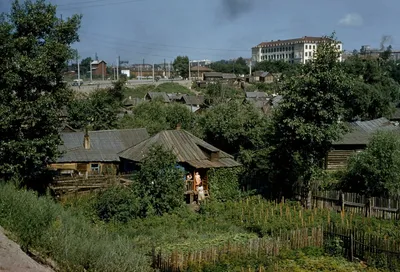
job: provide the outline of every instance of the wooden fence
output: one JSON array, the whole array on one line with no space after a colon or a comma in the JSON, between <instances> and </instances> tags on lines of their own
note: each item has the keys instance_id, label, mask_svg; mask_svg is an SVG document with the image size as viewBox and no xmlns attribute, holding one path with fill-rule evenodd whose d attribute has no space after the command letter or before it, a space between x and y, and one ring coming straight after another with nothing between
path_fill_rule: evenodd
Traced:
<instances>
[{"instance_id":1,"label":"wooden fence","mask_svg":"<svg viewBox=\"0 0 400 272\"><path fill-rule=\"evenodd\" d=\"M163 252L161 249L153 251L153 268L163 271L185 271L191 265L200 265L204 263L216 263L223 257L227 255L231 257L256 256L256 257L269 256L277 256L280 251L287 249L297 249L310 246L323 247L323 232L322 228L314 228L310 229L306 228L282 233L276 236L265 238L252 239L246 242L231 242L201 250L190 250L185 252L176 250L171 252Z\"/></svg>"},{"instance_id":2,"label":"wooden fence","mask_svg":"<svg viewBox=\"0 0 400 272\"><path fill-rule=\"evenodd\" d=\"M399 219L399 212L400 202L398 198L388 198L374 197L370 198L354 193L344 193L340 191L323 191L313 190L313 207L320 208L328 208L340 211L348 212L365 216L386 219Z\"/></svg>"},{"instance_id":3,"label":"wooden fence","mask_svg":"<svg viewBox=\"0 0 400 272\"><path fill-rule=\"evenodd\" d=\"M338 238L341 244L339 248L342 250L341 254L352 262L356 258L366 261L370 265L378 264L378 265L397 272L400 265L400 241L396 239L392 239L389 237L380 237L366 233L355 228L350 229L336 226L332 222L324 231L324 236L325 240L332 241L332 238Z\"/></svg>"},{"instance_id":4,"label":"wooden fence","mask_svg":"<svg viewBox=\"0 0 400 272\"><path fill-rule=\"evenodd\" d=\"M272 237L253 239L246 242L231 242L201 250L176 251L163 252L162 249L157 250L153 250L153 268L160 271L185 271L192 265L199 267L205 263L211 264L217 263L228 254L230 258L276 256L283 250L299 249L311 246L316 247L324 247L329 253L342 255L352 261L357 259L366 261L368 265L378 265L396 271L400 265L400 241L389 237L380 237L366 233L355 228L351 229L337 226L332 223L324 228L307 228L281 233L276 236ZM255 268L243 268L243 271L266 271L267 269L263 267Z\"/></svg>"},{"instance_id":5,"label":"wooden fence","mask_svg":"<svg viewBox=\"0 0 400 272\"><path fill-rule=\"evenodd\" d=\"M86 177L57 177L50 186L50 188L56 195L60 196L74 194L84 194L89 192L101 190L117 184L124 185L129 184L131 176L130 174L123 174L121 175L97 175Z\"/></svg>"}]
</instances>

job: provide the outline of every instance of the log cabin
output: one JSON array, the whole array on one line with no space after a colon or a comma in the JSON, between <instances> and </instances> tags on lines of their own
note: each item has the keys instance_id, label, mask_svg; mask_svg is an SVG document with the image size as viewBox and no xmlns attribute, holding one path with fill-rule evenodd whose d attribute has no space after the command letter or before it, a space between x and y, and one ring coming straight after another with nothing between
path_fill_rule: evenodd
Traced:
<instances>
[{"instance_id":1,"label":"log cabin","mask_svg":"<svg viewBox=\"0 0 400 272\"><path fill-rule=\"evenodd\" d=\"M119 153L122 166L125 172L130 172L138 169L138 165L146 156L152 145L160 145L169 150L177 157L177 163L179 167L183 169L185 177L189 172L194 178L196 172L199 172L205 192L206 196L209 194L207 171L214 168L229 168L241 166L241 164L234 160L233 156L228 154L184 130L178 126L176 130L165 130L138 144ZM197 193L195 183L191 180L185 180L185 189L185 195L190 204Z\"/></svg>"},{"instance_id":2,"label":"log cabin","mask_svg":"<svg viewBox=\"0 0 400 272\"><path fill-rule=\"evenodd\" d=\"M377 119L366 121L357 121L349 123L350 131L341 138L340 140L333 143L331 151L327 154L325 162L325 169L330 170L336 170L345 168L348 160L352 155L365 149L372 137L375 132L382 131L389 131L400 132L400 128L392 122L387 119L383 117Z\"/></svg>"},{"instance_id":3,"label":"log cabin","mask_svg":"<svg viewBox=\"0 0 400 272\"><path fill-rule=\"evenodd\" d=\"M107 130L95 131L61 132L60 135L63 144L58 148L62 155L56 161L48 166L62 175L71 175L86 176L104 174L116 174L120 169L120 160L118 153L141 142L149 138L147 130L143 128L137 129Z\"/></svg>"}]
</instances>

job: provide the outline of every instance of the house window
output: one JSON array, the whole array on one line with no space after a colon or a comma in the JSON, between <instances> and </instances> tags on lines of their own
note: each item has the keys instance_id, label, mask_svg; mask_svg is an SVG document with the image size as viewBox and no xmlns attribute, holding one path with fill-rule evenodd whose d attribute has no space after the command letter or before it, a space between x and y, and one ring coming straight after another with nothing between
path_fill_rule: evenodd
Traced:
<instances>
[{"instance_id":1,"label":"house window","mask_svg":"<svg viewBox=\"0 0 400 272\"><path fill-rule=\"evenodd\" d=\"M313 49L315 49L315 45L313 45Z\"/></svg>"},{"instance_id":2,"label":"house window","mask_svg":"<svg viewBox=\"0 0 400 272\"><path fill-rule=\"evenodd\" d=\"M92 164L90 165L91 169L91 173L94 174L100 174L100 164Z\"/></svg>"},{"instance_id":3,"label":"house window","mask_svg":"<svg viewBox=\"0 0 400 272\"><path fill-rule=\"evenodd\" d=\"M305 52L305 56L307 57L308 56L308 52Z\"/></svg>"},{"instance_id":4,"label":"house window","mask_svg":"<svg viewBox=\"0 0 400 272\"><path fill-rule=\"evenodd\" d=\"M308 49L308 45L305 45L305 49Z\"/></svg>"}]
</instances>

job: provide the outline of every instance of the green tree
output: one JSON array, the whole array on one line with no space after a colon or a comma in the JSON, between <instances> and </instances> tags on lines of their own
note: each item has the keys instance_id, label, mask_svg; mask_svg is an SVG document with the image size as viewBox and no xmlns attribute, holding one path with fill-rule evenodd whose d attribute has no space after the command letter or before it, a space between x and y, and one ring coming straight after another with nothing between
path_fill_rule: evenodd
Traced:
<instances>
[{"instance_id":1,"label":"green tree","mask_svg":"<svg viewBox=\"0 0 400 272\"><path fill-rule=\"evenodd\" d=\"M58 131L60 110L68 101L70 94L63 80L62 72L68 59L72 58L72 52L70 45L78 40L77 31L80 25L81 16L75 15L65 20L59 19L56 13L56 7L42 0L34 1L26 1L22 4L16 0L12 5L10 14L4 14L0 19L0 42L2 46L0 73L0 132L1 136L0 147L0 174L4 177L18 176L24 178L33 178L43 170L48 163L55 160L58 156L58 146L60 142Z\"/></svg>"},{"instance_id":2,"label":"green tree","mask_svg":"<svg viewBox=\"0 0 400 272\"><path fill-rule=\"evenodd\" d=\"M283 99L272 119L272 134L270 140L273 147L270 156L273 182L277 190L288 197L293 196L293 186L300 188L304 205L310 208L310 187L314 171L319 167L331 146L332 141L338 139L345 130L345 126L340 121L345 112L343 104L343 100L351 85L349 78L337 62L339 55L336 45L336 41L329 39L318 46L315 59L303 67L303 76L286 78L282 90Z\"/></svg>"},{"instance_id":3,"label":"green tree","mask_svg":"<svg viewBox=\"0 0 400 272\"><path fill-rule=\"evenodd\" d=\"M83 75L87 77L89 77L90 69L90 63L94 60L90 57L88 57L84 59L83 58L80 64L80 71L81 75Z\"/></svg>"},{"instance_id":4,"label":"green tree","mask_svg":"<svg viewBox=\"0 0 400 272\"><path fill-rule=\"evenodd\" d=\"M205 103L209 106L214 106L231 100L232 99L240 98L244 98L244 94L240 89L239 91L234 88L220 82L215 82L215 83L207 85L205 93Z\"/></svg>"},{"instance_id":5,"label":"green tree","mask_svg":"<svg viewBox=\"0 0 400 272\"><path fill-rule=\"evenodd\" d=\"M142 200L142 204L145 207L146 215L161 215L169 212L183 205L184 187L183 172L176 167L176 157L171 151L167 150L161 146L155 145L150 148L150 149L147 155L140 164L140 169L135 176L135 184Z\"/></svg>"},{"instance_id":6,"label":"green tree","mask_svg":"<svg viewBox=\"0 0 400 272\"><path fill-rule=\"evenodd\" d=\"M76 96L68 105L68 122L73 128L82 129L88 127L94 130L100 130L116 128L117 124L117 116L120 106L120 102L114 97L115 93L110 92L113 88L109 89L100 89L95 91L84 97L80 97Z\"/></svg>"},{"instance_id":7,"label":"green tree","mask_svg":"<svg viewBox=\"0 0 400 272\"><path fill-rule=\"evenodd\" d=\"M391 77L391 69L396 67L390 67L390 62L383 63L382 61L371 59L363 59L358 56L353 56L341 64L348 75L354 78L353 85L348 94L348 98L345 100L347 112L345 119L350 121L354 119L363 119L368 120L390 115L393 109L393 103L399 100L400 85Z\"/></svg>"},{"instance_id":8,"label":"green tree","mask_svg":"<svg viewBox=\"0 0 400 272\"><path fill-rule=\"evenodd\" d=\"M366 195L367 197L378 196L386 196L393 195L398 196L400 193L400 140L397 133L389 132L379 132L375 134L365 150L351 157L348 164L346 173L343 179L342 186L344 190L358 193Z\"/></svg>"},{"instance_id":9,"label":"green tree","mask_svg":"<svg viewBox=\"0 0 400 272\"><path fill-rule=\"evenodd\" d=\"M203 131L203 136L206 141L218 147L226 152L237 155L241 149L252 149L260 147L264 144L264 139L267 128L267 120L253 105L239 101L232 100L232 101L218 105L208 110L199 120L199 124Z\"/></svg>"},{"instance_id":10,"label":"green tree","mask_svg":"<svg viewBox=\"0 0 400 272\"><path fill-rule=\"evenodd\" d=\"M174 60L173 64L173 68L176 73L180 76L185 79L189 77L189 58L186 56L179 56Z\"/></svg>"},{"instance_id":11,"label":"green tree","mask_svg":"<svg viewBox=\"0 0 400 272\"><path fill-rule=\"evenodd\" d=\"M133 115L125 115L119 122L118 128L146 128L150 134L155 134L163 130L171 129L175 129L179 123L183 129L192 130L195 120L195 115L184 105L176 103L167 104L162 101L157 100L153 101L142 103L133 109Z\"/></svg>"}]
</instances>

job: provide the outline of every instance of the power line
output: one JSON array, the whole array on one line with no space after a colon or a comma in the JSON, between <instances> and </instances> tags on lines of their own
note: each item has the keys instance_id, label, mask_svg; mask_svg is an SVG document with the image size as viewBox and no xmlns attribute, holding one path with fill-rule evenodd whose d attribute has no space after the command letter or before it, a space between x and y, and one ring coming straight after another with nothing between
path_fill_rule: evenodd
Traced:
<instances>
[{"instance_id":1,"label":"power line","mask_svg":"<svg viewBox=\"0 0 400 272\"><path fill-rule=\"evenodd\" d=\"M198 50L215 51L223 51L242 52L249 52L249 49L232 49L212 48L203 48L187 46L173 45L164 44L148 42L141 41L128 39L115 37L98 33L90 33L83 31L81 32L87 34L97 36L95 37L101 36L112 39L113 40L125 40L129 42L136 43L140 43L152 45L167 47L172 47L190 49Z\"/></svg>"},{"instance_id":2,"label":"power line","mask_svg":"<svg viewBox=\"0 0 400 272\"><path fill-rule=\"evenodd\" d=\"M77 6L68 6L66 3L64 8L62 5L58 5L58 7L61 7L56 9L60 10L70 10L80 8L89 8L106 6L110 5L114 5L130 3L141 2L148 1L146 0L127 0L121 1L116 2L103 3L97 4L87 5L83 5L82 7L81 3L77 4ZM84 3L83 1L82 3Z\"/></svg>"}]
</instances>

